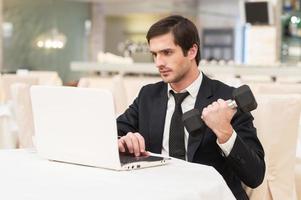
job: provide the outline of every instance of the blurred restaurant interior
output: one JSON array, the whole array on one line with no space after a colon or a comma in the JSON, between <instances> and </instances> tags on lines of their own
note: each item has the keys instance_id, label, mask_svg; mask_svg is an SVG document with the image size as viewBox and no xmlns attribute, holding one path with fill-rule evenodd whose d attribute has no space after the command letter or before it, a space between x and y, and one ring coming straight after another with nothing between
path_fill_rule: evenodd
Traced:
<instances>
[{"instance_id":1,"label":"blurred restaurant interior","mask_svg":"<svg viewBox=\"0 0 301 200\"><path fill-rule=\"evenodd\" d=\"M254 190L249 190L250 199L256 200L263 199L301 199L301 122L300 118L301 108L301 0L160 0L0 0L0 52L0 149L31 148L35 146L34 135L35 126L33 120L29 90L32 85L44 85L67 86L86 88L105 88L112 91L115 103L116 115L123 113L134 100L143 85L160 81L161 79L148 48L148 44L145 36L150 26L161 18L174 14L185 16L194 22L198 29L200 38L201 60L198 68L210 78L220 80L229 85L237 87L246 83L250 86L258 102L258 109L253 112L259 137L265 149L267 167L265 180L262 186Z\"/></svg>"},{"instance_id":2,"label":"blurred restaurant interior","mask_svg":"<svg viewBox=\"0 0 301 200\"><path fill-rule=\"evenodd\" d=\"M202 54L201 66L224 67L231 66L263 67L275 68L290 67L293 75L301 57L300 42L299 37L301 33L299 10L299 1L294 0L271 0L266 4L253 6L238 0L229 0L225 1L217 0L169 0L165 1L153 0L140 1L136 0L30 0L23 1L12 0L1 0L2 39L1 67L1 73L14 73L20 69L30 70L57 71L64 83L75 81L92 70L88 67L92 63L103 63L112 64L120 62L118 67L122 68L122 62L129 63L150 63L152 59L148 51L145 35L151 24L164 16L175 14L183 15L195 22L200 33ZM77 67L79 63L81 67Z\"/></svg>"}]
</instances>

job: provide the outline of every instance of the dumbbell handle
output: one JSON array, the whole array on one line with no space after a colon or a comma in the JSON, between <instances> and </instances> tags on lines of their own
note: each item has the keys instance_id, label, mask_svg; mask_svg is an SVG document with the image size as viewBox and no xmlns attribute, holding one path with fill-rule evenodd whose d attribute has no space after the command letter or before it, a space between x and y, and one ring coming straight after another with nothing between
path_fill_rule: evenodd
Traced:
<instances>
[{"instance_id":1,"label":"dumbbell handle","mask_svg":"<svg viewBox=\"0 0 301 200\"><path fill-rule=\"evenodd\" d=\"M226 102L228 106L229 107L233 109L238 107L236 101L234 100L230 100L232 99L226 101Z\"/></svg>"}]
</instances>

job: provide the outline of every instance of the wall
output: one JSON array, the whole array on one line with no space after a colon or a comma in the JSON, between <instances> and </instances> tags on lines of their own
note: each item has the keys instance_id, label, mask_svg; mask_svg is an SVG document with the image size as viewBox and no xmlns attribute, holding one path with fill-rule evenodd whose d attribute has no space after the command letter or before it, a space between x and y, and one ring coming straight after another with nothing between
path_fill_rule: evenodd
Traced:
<instances>
[{"instance_id":1,"label":"wall","mask_svg":"<svg viewBox=\"0 0 301 200\"><path fill-rule=\"evenodd\" d=\"M106 34L105 47L105 51L121 56L124 54L117 49L119 44L128 40L135 42L146 42L146 34L150 26L155 22L160 19L166 15L160 14L149 14L142 13L138 14L129 14L121 16L122 15L106 16L106 29L105 36ZM132 55L135 62L152 62L152 58L150 52L144 53L136 53Z\"/></svg>"},{"instance_id":2,"label":"wall","mask_svg":"<svg viewBox=\"0 0 301 200\"><path fill-rule=\"evenodd\" d=\"M234 28L235 45L234 43L235 55L235 62L241 62L243 58L243 26L240 19L239 0L209 0L211 1L205 0L199 0L198 11L198 18L200 29L201 30L205 28ZM202 39L202 34L201 37Z\"/></svg>"},{"instance_id":3,"label":"wall","mask_svg":"<svg viewBox=\"0 0 301 200\"><path fill-rule=\"evenodd\" d=\"M58 71L60 76L66 81L76 79L78 75L70 72L70 62L74 60L84 60L86 45L84 21L90 18L90 6L88 3L57 1L43 0L28 0L24 1L16 0L3 0L3 21L13 23L13 31L11 37L3 38L3 67L2 71L7 72L12 72L20 68L24 68L32 70L52 70ZM61 50L47 50L35 48L34 40L41 34L49 30L56 25L60 32L64 33L67 37L67 42L65 48Z\"/></svg>"},{"instance_id":4,"label":"wall","mask_svg":"<svg viewBox=\"0 0 301 200\"><path fill-rule=\"evenodd\" d=\"M234 27L239 19L239 5L238 7L239 0L209 0L211 1L205 0L199 0L198 10L199 20L202 27L210 28L223 27Z\"/></svg>"},{"instance_id":5,"label":"wall","mask_svg":"<svg viewBox=\"0 0 301 200\"><path fill-rule=\"evenodd\" d=\"M105 39L105 35L106 23L105 18L104 7L102 3L92 3L92 8L91 31L89 35L90 41L89 46L90 46L89 50L89 54L88 58L93 61L97 61L97 55L99 51L104 51Z\"/></svg>"},{"instance_id":6,"label":"wall","mask_svg":"<svg viewBox=\"0 0 301 200\"><path fill-rule=\"evenodd\" d=\"M104 9L106 14L105 47L105 51L113 53L119 55L124 55L117 48L120 43L130 40L140 44L146 42L145 38L147 31L152 24L158 20L168 15L173 14L181 14L193 20L194 20L197 12L197 8L198 0L170 0L160 1L148 0L142 1L128 0L123 1L118 1L118 3L111 1L107 1L104 5ZM136 53L132 54L132 57L135 62L152 62L152 58L148 51L141 53Z\"/></svg>"}]
</instances>

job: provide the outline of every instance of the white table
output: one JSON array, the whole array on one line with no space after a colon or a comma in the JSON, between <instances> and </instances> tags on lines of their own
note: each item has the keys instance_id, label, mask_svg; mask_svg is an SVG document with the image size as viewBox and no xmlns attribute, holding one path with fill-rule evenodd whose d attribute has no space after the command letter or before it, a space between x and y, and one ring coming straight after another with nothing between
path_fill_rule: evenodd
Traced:
<instances>
[{"instance_id":1,"label":"white table","mask_svg":"<svg viewBox=\"0 0 301 200\"><path fill-rule=\"evenodd\" d=\"M102 199L123 200L138 200L142 199L147 200L203 200L230 200L235 199L223 179L214 168L197 164L188 163L183 161L173 160L168 165L131 171L115 171L91 167L70 164L50 161L40 158L33 150L0 150L0 199L19 200L26 200L69 199L74 200L81 199L98 200Z\"/></svg>"}]
</instances>

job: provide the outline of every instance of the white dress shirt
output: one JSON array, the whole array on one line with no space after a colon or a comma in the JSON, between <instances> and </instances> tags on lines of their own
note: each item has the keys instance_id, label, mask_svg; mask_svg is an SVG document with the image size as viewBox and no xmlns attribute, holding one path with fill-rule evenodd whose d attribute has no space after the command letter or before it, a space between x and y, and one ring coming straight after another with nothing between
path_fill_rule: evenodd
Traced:
<instances>
[{"instance_id":1,"label":"white dress shirt","mask_svg":"<svg viewBox=\"0 0 301 200\"><path fill-rule=\"evenodd\" d=\"M168 91L167 89L168 100L166 116L165 121L163 137L162 151L161 153L168 156L169 154L169 136L171 119L174 111L175 103L173 95L170 93L171 87L169 83L168 86ZM184 113L194 108L194 107L199 90L203 77L202 72L201 74L200 72L198 77L194 82L181 92L185 92L188 91L189 95L185 98L181 105L183 113ZM226 156L228 156L230 153L232 149L237 135L235 130L229 140L225 143L224 144L220 144L216 141ZM184 141L185 143L185 147L186 153L187 151L188 139L189 135L188 131L184 127L185 131ZM186 161L187 159L187 154L186 155Z\"/></svg>"}]
</instances>

